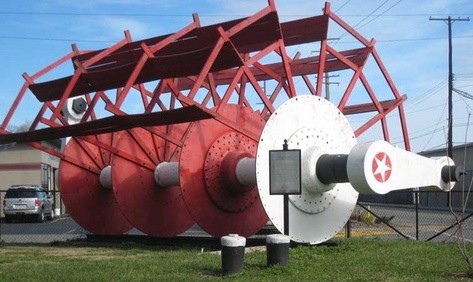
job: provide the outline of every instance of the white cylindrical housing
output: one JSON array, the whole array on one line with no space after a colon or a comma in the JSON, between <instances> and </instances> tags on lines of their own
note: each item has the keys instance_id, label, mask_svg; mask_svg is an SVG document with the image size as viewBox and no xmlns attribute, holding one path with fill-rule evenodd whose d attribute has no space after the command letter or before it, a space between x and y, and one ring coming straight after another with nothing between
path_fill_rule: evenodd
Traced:
<instances>
[{"instance_id":1,"label":"white cylindrical housing","mask_svg":"<svg viewBox=\"0 0 473 282\"><path fill-rule=\"evenodd\" d=\"M312 146L302 151L301 167L301 171L302 185L305 189L313 193L323 193L329 191L335 187L335 184L325 184L320 181L317 176L316 171L316 167L318 159L324 154L325 154L329 151L318 146Z\"/></svg>"},{"instance_id":2,"label":"white cylindrical housing","mask_svg":"<svg viewBox=\"0 0 473 282\"><path fill-rule=\"evenodd\" d=\"M85 95L84 95L76 97L70 98L66 101L66 102L62 110L63 115L70 125L76 124L80 122L80 121L84 115L87 108L87 104L86 102Z\"/></svg>"},{"instance_id":3,"label":"white cylindrical housing","mask_svg":"<svg viewBox=\"0 0 473 282\"><path fill-rule=\"evenodd\" d=\"M179 186L179 163L177 162L162 162L157 165L155 170L154 173L154 177L156 182L159 186L164 187Z\"/></svg>"},{"instance_id":4,"label":"white cylindrical housing","mask_svg":"<svg viewBox=\"0 0 473 282\"><path fill-rule=\"evenodd\" d=\"M112 183L111 170L111 166L109 165L102 169L99 176L99 180L102 186L107 189L110 190L112 189Z\"/></svg>"},{"instance_id":5,"label":"white cylindrical housing","mask_svg":"<svg viewBox=\"0 0 473 282\"><path fill-rule=\"evenodd\" d=\"M251 158L245 157L240 160L236 166L235 172L236 176L237 179L240 184L244 186L252 186L256 185L256 158Z\"/></svg>"}]
</instances>

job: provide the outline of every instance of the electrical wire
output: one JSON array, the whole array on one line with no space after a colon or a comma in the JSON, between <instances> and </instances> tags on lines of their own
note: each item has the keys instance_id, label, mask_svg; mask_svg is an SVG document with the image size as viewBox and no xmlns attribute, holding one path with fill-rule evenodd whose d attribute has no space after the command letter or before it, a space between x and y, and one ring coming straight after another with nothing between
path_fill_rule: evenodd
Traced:
<instances>
[{"instance_id":1,"label":"electrical wire","mask_svg":"<svg viewBox=\"0 0 473 282\"><path fill-rule=\"evenodd\" d=\"M359 25L371 16L383 6L388 2L390 1L388 0L386 0L377 7L370 13L364 17L354 25L352 27L355 31ZM349 31L345 31L345 32L336 38L340 39L338 41L349 33L347 32Z\"/></svg>"},{"instance_id":2,"label":"electrical wire","mask_svg":"<svg viewBox=\"0 0 473 282\"><path fill-rule=\"evenodd\" d=\"M351 1L352 0L348 0L344 3L338 8L333 12L337 13L339 11Z\"/></svg>"},{"instance_id":3,"label":"electrical wire","mask_svg":"<svg viewBox=\"0 0 473 282\"><path fill-rule=\"evenodd\" d=\"M464 91L454 88L452 90L458 94L468 99L473 100L473 95L470 94Z\"/></svg>"},{"instance_id":4,"label":"electrical wire","mask_svg":"<svg viewBox=\"0 0 473 282\"><path fill-rule=\"evenodd\" d=\"M74 42L93 43L116 43L116 41L104 40L92 40L82 39L62 38L37 37L17 36L0 36L0 40L3 39L14 40L18 40L39 41L46 41L67 42Z\"/></svg>"},{"instance_id":5,"label":"electrical wire","mask_svg":"<svg viewBox=\"0 0 473 282\"><path fill-rule=\"evenodd\" d=\"M88 40L84 39L64 38L35 37L23 36L16 36L0 35L0 40L4 39L7 40L18 40L41 41L48 41L71 42L76 42L97 43L114 43L117 41L103 40ZM376 43L392 43L401 42L420 41L441 40L445 40L447 37L430 37L428 38L421 38L399 39L377 40ZM359 43L356 41L338 41L337 39L336 44L348 44ZM473 35L469 35L467 36L457 36L451 37L454 39L458 39L473 38Z\"/></svg>"},{"instance_id":6,"label":"electrical wire","mask_svg":"<svg viewBox=\"0 0 473 282\"><path fill-rule=\"evenodd\" d=\"M376 40L377 43L389 43L406 42L423 41L440 40L444 40L449 38L447 37L427 37L425 38L417 38L397 39L384 39ZM452 39L464 39L473 38L473 35L468 35L464 36L452 36ZM357 41L342 41L338 40L336 44L347 44L360 43Z\"/></svg>"},{"instance_id":7,"label":"electrical wire","mask_svg":"<svg viewBox=\"0 0 473 282\"><path fill-rule=\"evenodd\" d=\"M435 128L427 142L425 143L422 149L423 150L425 150L426 146L430 143L433 138L433 137L437 130L441 120L442 120L443 116L444 115L447 104L446 102L444 106L444 107L440 116L435 126Z\"/></svg>"},{"instance_id":8,"label":"electrical wire","mask_svg":"<svg viewBox=\"0 0 473 282\"><path fill-rule=\"evenodd\" d=\"M370 23L372 22L390 10L396 6L401 2L403 1L401 0L398 1L392 5L387 9L380 14L376 16L369 21L360 26L357 27L358 30Z\"/></svg>"},{"instance_id":9,"label":"electrical wire","mask_svg":"<svg viewBox=\"0 0 473 282\"><path fill-rule=\"evenodd\" d=\"M417 97L413 99L406 105L406 109L415 106L420 103L422 103L433 95L439 92L442 88L446 86L448 82L449 81L445 78L440 81L440 82Z\"/></svg>"},{"instance_id":10,"label":"electrical wire","mask_svg":"<svg viewBox=\"0 0 473 282\"><path fill-rule=\"evenodd\" d=\"M0 11L0 15L6 15L19 16L23 15L28 16L56 16L61 17L66 16L89 17L112 16L141 17L190 17L190 14L168 14L146 13L113 13L69 12L42 12L20 11ZM437 13L433 15L431 14L382 14L384 13L377 14L372 13L368 14L338 14L342 17L360 17L365 18L370 16L379 17L381 16L386 17L426 17L433 16L437 17L448 16L457 16L461 17L466 16L473 16L473 14L465 13L445 14ZM243 14L199 14L199 17L246 17L249 15ZM314 15L312 14L289 14L279 13L279 17L309 17ZM334 11L337 12L349 3L351 1L349 0Z\"/></svg>"}]
</instances>

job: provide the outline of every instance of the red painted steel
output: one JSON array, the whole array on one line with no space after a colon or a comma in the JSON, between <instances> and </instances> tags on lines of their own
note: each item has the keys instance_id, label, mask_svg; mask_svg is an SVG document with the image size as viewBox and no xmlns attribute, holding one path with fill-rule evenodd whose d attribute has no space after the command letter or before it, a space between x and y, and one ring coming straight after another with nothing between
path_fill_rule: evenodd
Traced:
<instances>
[{"instance_id":1,"label":"red painted steel","mask_svg":"<svg viewBox=\"0 0 473 282\"><path fill-rule=\"evenodd\" d=\"M116 201L113 190L105 189L100 183L99 178L99 174L86 170L81 167L68 162L67 158L60 161L59 170L59 182L62 198L69 214L76 222L91 233L105 235L120 235L134 228L123 215ZM68 143L64 151L64 155L73 157L94 168L99 172L104 168L110 164L111 153L101 149L86 142L79 141L75 139L71 139ZM113 145L118 133L99 135L96 138L105 143Z\"/></svg>"},{"instance_id":2,"label":"red painted steel","mask_svg":"<svg viewBox=\"0 0 473 282\"><path fill-rule=\"evenodd\" d=\"M94 135L119 131L132 128L182 123L204 119L212 118L211 113L203 111L194 105L188 107L166 111L144 114L118 115L91 121L86 123L82 123L56 128L57 125L50 123L51 127L28 132L22 132L5 135L0 135L0 143L21 142L30 142L38 140L49 140L73 136L71 137ZM44 124L49 120L43 120Z\"/></svg>"},{"instance_id":3,"label":"red painted steel","mask_svg":"<svg viewBox=\"0 0 473 282\"><path fill-rule=\"evenodd\" d=\"M134 227L146 234L157 237L172 237L184 232L191 227L194 222L187 210L179 186L171 187L159 187L154 178L154 171L119 156L115 154L112 158L112 171L114 191L117 202L125 216ZM168 143L164 140L143 129L137 128L123 133L115 147L121 150L134 155L143 162L149 163L155 167L162 161L178 161L180 147ZM176 138L180 138L185 134L188 124L178 124L158 129L171 132Z\"/></svg>"},{"instance_id":4,"label":"red painted steel","mask_svg":"<svg viewBox=\"0 0 473 282\"><path fill-rule=\"evenodd\" d=\"M190 150L187 135L177 136L168 130L159 130L150 126L192 121L193 136L204 133L215 140L228 131L249 143L258 142L260 121L269 117L280 102L298 94L322 95L323 75L337 71L352 72L351 78L340 100L332 100L344 114L372 113L354 133L358 136L374 126L380 124L386 141L390 138L386 117L397 109L406 150L410 148L403 106L406 97L400 94L391 79L375 48L375 41L366 39L330 10L330 4L326 3L322 15L280 23L274 2L270 0L267 7L249 17L201 27L197 15L193 16L193 22L174 33L133 42L129 33L125 31L125 38L111 47L95 51L81 51L73 44L73 51L32 76L24 74L25 82L0 128L0 134L10 134L6 129L29 89L43 104L27 134L0 136L0 143L26 141L33 146L59 157L68 177L73 173L90 177L99 173L101 168L96 165L89 165L90 155L83 157L70 149L63 153L48 148L35 141L71 135L95 134L143 126L151 140L159 140L181 149L180 158L188 163L197 149ZM93 136L82 136L74 139L77 144L72 146L85 155L83 148L90 146L103 153L113 154L138 174L148 174L155 167L158 157L147 154L154 162L140 162L141 158L128 150L100 140ZM196 201L185 196L188 208L214 219L203 219L211 234L220 235L230 222L246 234L255 233L256 224L245 229L247 215L228 215L220 210L214 216L215 207L210 204L223 201L217 195L204 201L211 211L198 211L200 192L196 192ZM68 98L84 95L89 107L77 126L70 126L61 113ZM328 40L328 23L338 25L360 43L361 48L337 51ZM374 62L388 86L382 101L364 74L364 69L369 58L374 58ZM44 74L69 61L73 63L73 74L53 81L37 82ZM320 52L319 56L303 56L299 53L290 59L285 47L312 43ZM140 108L135 118L128 113L128 97L137 94L141 98ZM370 103L353 103L354 88L361 83ZM225 110L234 106L243 107L251 114L235 119ZM147 139L127 141L137 148L146 148L151 145ZM308 89L296 89L294 83L295 78L301 78ZM188 172L180 172L187 186L190 182ZM219 187L218 182L204 182L203 187ZM212 124L212 130L205 126L199 134L197 128L206 123ZM247 125L257 123L259 130L248 130ZM98 105L104 106L106 113L98 113ZM179 158L177 149L171 158ZM206 170L203 165L192 169ZM212 120L196 121L210 116ZM147 182L147 188L151 187L152 182ZM167 120L153 120L160 117ZM211 159L217 163L223 160ZM188 185L186 192L191 193ZM231 216L230 221L224 215Z\"/></svg>"},{"instance_id":5,"label":"red painted steel","mask_svg":"<svg viewBox=\"0 0 473 282\"><path fill-rule=\"evenodd\" d=\"M239 158L246 155L254 158L256 154L257 142L238 133L216 120L209 119L193 123L184 143L180 157L180 183L183 196L190 213L194 220L203 230L215 237L219 237L233 233L247 237L256 233L267 223L268 219L259 198L257 187L229 187L234 181L227 175L228 171L222 164L230 157ZM252 112L247 108L236 105L227 105L220 108L219 113L232 120L239 123L244 130L260 132L264 124L264 120L259 117L258 113Z\"/></svg>"}]
</instances>

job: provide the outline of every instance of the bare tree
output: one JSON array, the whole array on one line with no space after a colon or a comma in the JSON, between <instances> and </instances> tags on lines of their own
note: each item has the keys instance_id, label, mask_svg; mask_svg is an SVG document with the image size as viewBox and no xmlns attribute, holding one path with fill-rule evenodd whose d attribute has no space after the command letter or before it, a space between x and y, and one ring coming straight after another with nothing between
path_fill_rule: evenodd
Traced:
<instances>
[{"instance_id":1,"label":"bare tree","mask_svg":"<svg viewBox=\"0 0 473 282\"><path fill-rule=\"evenodd\" d=\"M473 256L469 253L467 247L467 243L464 234L464 220L470 194L470 192L473 186L473 176L469 183L465 183L465 178L463 178L461 185L461 196L462 194L461 203L461 212L455 212L452 206L451 195L450 196L449 208L454 217L456 221L457 226L456 235L456 242L459 249L464 259L468 265L469 269L467 275L469 277L473 277ZM471 113L469 114L465 136L465 140L464 157L463 168L466 168L467 160L467 139L468 127Z\"/></svg>"},{"instance_id":2,"label":"bare tree","mask_svg":"<svg viewBox=\"0 0 473 282\"><path fill-rule=\"evenodd\" d=\"M31 126L32 122L30 121L26 121L21 124L17 125L10 125L7 130L13 133L25 132L28 131Z\"/></svg>"}]
</instances>

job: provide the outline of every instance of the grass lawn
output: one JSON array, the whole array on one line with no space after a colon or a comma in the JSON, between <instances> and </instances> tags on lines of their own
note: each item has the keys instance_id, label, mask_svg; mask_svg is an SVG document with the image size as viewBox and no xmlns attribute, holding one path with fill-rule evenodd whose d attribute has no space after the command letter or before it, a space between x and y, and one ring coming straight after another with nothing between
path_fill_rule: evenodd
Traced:
<instances>
[{"instance_id":1,"label":"grass lawn","mask_svg":"<svg viewBox=\"0 0 473 282\"><path fill-rule=\"evenodd\" d=\"M0 281L170 281L189 281L222 279L220 255L204 251L199 247L171 247L143 245L134 243L111 244L97 243L71 242L48 245L20 245L0 244ZM266 267L266 251L256 251L245 254L245 265L242 273L223 279L245 281L433 281L456 281L464 279L463 275L468 269L456 245L401 240L359 239L334 240L331 245L313 246L298 246L290 249L289 265L285 267L275 266L270 268Z\"/></svg>"}]
</instances>

